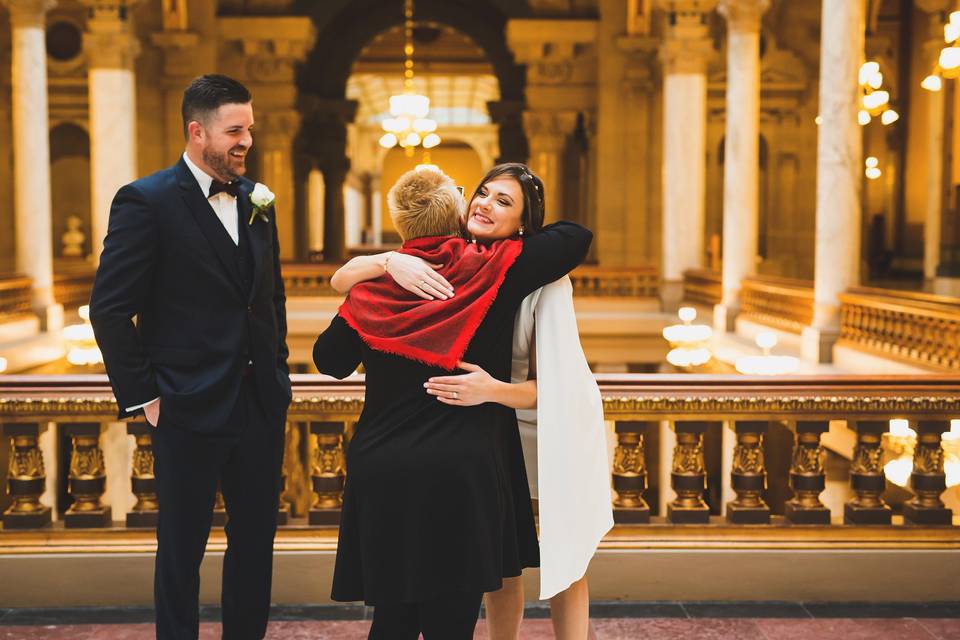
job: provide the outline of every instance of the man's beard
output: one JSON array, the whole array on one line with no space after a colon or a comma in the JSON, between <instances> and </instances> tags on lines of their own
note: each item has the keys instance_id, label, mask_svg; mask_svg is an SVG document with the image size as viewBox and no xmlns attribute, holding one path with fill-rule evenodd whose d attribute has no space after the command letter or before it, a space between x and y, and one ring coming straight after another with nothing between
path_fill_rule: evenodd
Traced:
<instances>
[{"instance_id":1,"label":"man's beard","mask_svg":"<svg viewBox=\"0 0 960 640\"><path fill-rule=\"evenodd\" d=\"M216 173L219 177L224 178L228 181L232 181L245 173L245 157L241 159L232 158L229 154L233 149L220 153L215 152L205 147L202 151L202 158L205 164ZM235 165L231 167L231 159L239 163L239 166ZM234 149L242 149L242 147L235 147Z\"/></svg>"}]
</instances>

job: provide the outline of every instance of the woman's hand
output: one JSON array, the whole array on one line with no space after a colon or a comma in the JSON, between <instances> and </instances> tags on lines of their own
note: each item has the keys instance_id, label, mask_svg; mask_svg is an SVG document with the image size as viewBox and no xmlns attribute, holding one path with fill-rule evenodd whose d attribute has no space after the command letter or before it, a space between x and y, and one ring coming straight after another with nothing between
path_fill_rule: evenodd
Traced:
<instances>
[{"instance_id":1,"label":"woman's hand","mask_svg":"<svg viewBox=\"0 0 960 640\"><path fill-rule=\"evenodd\" d=\"M504 383L492 377L483 369L476 365L464 362L460 362L457 367L469 373L449 376L431 377L424 385L428 394L436 396L439 401L445 404L457 406L472 406L484 403L497 401L499 388Z\"/></svg>"},{"instance_id":2,"label":"woman's hand","mask_svg":"<svg viewBox=\"0 0 960 640\"><path fill-rule=\"evenodd\" d=\"M442 276L435 271L443 266L429 263L418 257L397 252L393 252L388 257L384 267L387 274L391 276L398 285L424 299L429 300L437 299L446 300L454 295L453 288Z\"/></svg>"}]
</instances>

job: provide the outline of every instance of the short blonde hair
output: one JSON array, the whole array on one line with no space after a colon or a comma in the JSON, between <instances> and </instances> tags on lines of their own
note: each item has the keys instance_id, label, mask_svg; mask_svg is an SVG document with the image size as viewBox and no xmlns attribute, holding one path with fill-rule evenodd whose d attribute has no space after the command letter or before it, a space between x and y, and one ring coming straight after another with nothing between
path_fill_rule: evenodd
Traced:
<instances>
[{"instance_id":1,"label":"short blonde hair","mask_svg":"<svg viewBox=\"0 0 960 640\"><path fill-rule=\"evenodd\" d=\"M409 171L400 177L387 194L390 216L404 241L425 236L437 236L458 235L461 225L461 216L465 208L465 200L450 177L438 170L430 168L420 168Z\"/></svg>"}]
</instances>

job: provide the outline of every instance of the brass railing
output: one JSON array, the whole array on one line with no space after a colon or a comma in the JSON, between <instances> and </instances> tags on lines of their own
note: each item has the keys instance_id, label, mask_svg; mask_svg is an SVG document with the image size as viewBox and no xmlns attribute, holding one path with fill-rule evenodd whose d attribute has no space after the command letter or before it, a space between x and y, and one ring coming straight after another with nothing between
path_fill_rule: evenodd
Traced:
<instances>
[{"instance_id":1,"label":"brass railing","mask_svg":"<svg viewBox=\"0 0 960 640\"><path fill-rule=\"evenodd\" d=\"M8 321L14 318L28 314L32 311L31 297L32 293L32 281L29 277L18 274L2 274L0 278L0 321Z\"/></svg>"},{"instance_id":2,"label":"brass railing","mask_svg":"<svg viewBox=\"0 0 960 640\"><path fill-rule=\"evenodd\" d=\"M957 371L960 367L960 299L923 293L865 288L856 288L841 294L841 332L839 343L844 345L936 369Z\"/></svg>"},{"instance_id":3,"label":"brass railing","mask_svg":"<svg viewBox=\"0 0 960 640\"><path fill-rule=\"evenodd\" d=\"M659 277L657 269L653 267L602 267L584 265L570 273L575 295L585 297L605 297L640 298L657 297L659 288ZM284 263L281 268L287 296L339 296L330 285L330 279L339 266L319 263Z\"/></svg>"},{"instance_id":4,"label":"brass railing","mask_svg":"<svg viewBox=\"0 0 960 640\"><path fill-rule=\"evenodd\" d=\"M684 272L684 301L695 304L700 304L711 307L722 302L722 279L720 273L704 269L693 269Z\"/></svg>"},{"instance_id":5,"label":"brass railing","mask_svg":"<svg viewBox=\"0 0 960 640\"><path fill-rule=\"evenodd\" d=\"M711 526L728 538L741 525L765 525L768 540L812 540L820 534L799 533L790 524L820 524L824 539L851 541L861 534L845 534L840 523L882 532L871 540L900 541L960 548L960 530L939 496L946 488L945 457L952 464L960 451L944 449L940 438L960 415L960 376L875 376L758 378L729 376L598 375L606 418L613 424L616 441L611 480L616 496L612 503L621 534L625 525L667 527L666 532L693 524L698 536ZM104 423L114 422L116 406L105 376L0 376L0 422L11 445L8 490L14 503L3 515L0 552L54 544L57 532L66 529L111 529L109 535L118 540L109 505L102 504L106 486L105 456L100 444ZM312 375L295 375L288 425L285 506L277 518L301 536L311 528L337 524L345 476L344 451L362 408L364 389L362 376L342 381ZM881 439L893 417L907 419L918 435L913 457L912 496L894 509L886 501ZM51 509L39 502L47 483L39 439L51 421L71 441L68 485L73 504L62 514L63 526L51 527ZM820 437L836 420L845 421L855 441L850 469L850 496L841 513L832 513L819 499L826 486L825 454ZM125 425L136 445L130 474L136 504L126 517L126 528L149 527L156 523L157 498L153 484L151 428L140 421ZM716 475L720 431L731 430L733 463L728 476L718 481L737 496L723 505ZM652 518L648 502L668 493L651 494L648 481L671 488L677 496L657 505ZM662 444L665 437L676 438L670 457L660 460L661 446L646 446L651 439ZM49 530L43 538L16 538L16 530Z\"/></svg>"},{"instance_id":6,"label":"brass railing","mask_svg":"<svg viewBox=\"0 0 960 640\"><path fill-rule=\"evenodd\" d=\"M753 276L744 279L741 284L741 317L766 325L794 333L799 333L812 322L814 297L813 284L807 281L767 276Z\"/></svg>"}]
</instances>

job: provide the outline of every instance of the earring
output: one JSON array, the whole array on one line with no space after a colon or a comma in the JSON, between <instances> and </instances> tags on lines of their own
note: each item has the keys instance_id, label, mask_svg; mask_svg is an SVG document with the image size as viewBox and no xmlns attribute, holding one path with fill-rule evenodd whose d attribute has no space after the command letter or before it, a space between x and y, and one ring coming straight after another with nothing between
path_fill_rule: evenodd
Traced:
<instances>
[{"instance_id":1,"label":"earring","mask_svg":"<svg viewBox=\"0 0 960 640\"><path fill-rule=\"evenodd\" d=\"M521 238L524 234L524 227L521 225L519 228L519 236L521 236Z\"/></svg>"}]
</instances>

